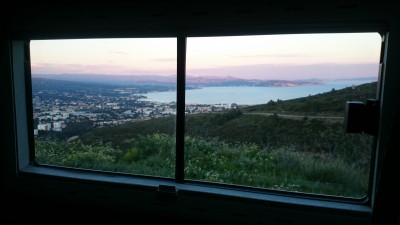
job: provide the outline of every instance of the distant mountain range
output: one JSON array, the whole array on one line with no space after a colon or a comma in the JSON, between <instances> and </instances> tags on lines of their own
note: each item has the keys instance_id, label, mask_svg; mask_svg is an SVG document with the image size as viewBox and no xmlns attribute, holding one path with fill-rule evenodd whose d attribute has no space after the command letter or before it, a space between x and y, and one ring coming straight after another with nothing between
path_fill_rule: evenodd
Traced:
<instances>
[{"instance_id":1,"label":"distant mountain range","mask_svg":"<svg viewBox=\"0 0 400 225\"><path fill-rule=\"evenodd\" d=\"M87 74L33 74L32 78L43 78L55 80L70 81L101 84L124 85L122 86L131 85L147 85L170 86L176 86L176 75L169 76L149 75L109 75ZM242 79L230 76L221 77L213 76L203 76L199 77L193 76L186 76L186 86L196 88L196 87L219 86L246 86L269 87L289 87L307 85L316 85L325 84L324 80L317 79L295 80L270 80L248 79Z\"/></svg>"},{"instance_id":2,"label":"distant mountain range","mask_svg":"<svg viewBox=\"0 0 400 225\"><path fill-rule=\"evenodd\" d=\"M269 87L273 86L278 87L288 87L292 86L311 85L316 85L324 83L322 80L291 80L269 80L247 79L242 79L230 76L222 77L204 76L200 77L188 76L186 79L186 84L189 86L248 86Z\"/></svg>"}]
</instances>

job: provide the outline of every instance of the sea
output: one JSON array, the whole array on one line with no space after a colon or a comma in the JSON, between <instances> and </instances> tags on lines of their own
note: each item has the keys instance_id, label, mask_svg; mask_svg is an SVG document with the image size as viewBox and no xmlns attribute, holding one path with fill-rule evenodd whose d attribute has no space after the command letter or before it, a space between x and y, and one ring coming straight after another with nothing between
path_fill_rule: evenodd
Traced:
<instances>
[{"instance_id":1,"label":"sea","mask_svg":"<svg viewBox=\"0 0 400 225\"><path fill-rule=\"evenodd\" d=\"M239 105L254 105L267 103L271 100L275 101L280 100L286 100L310 96L326 92L332 91L332 89L339 90L348 87L354 87L361 84L373 82L377 80L354 80L339 80L326 82L320 85L309 85L290 87L264 87L242 86L214 87L206 87L195 89L190 89L186 90L185 104L208 104L212 105L217 104L231 104L235 103ZM166 91L164 92L152 92L142 95L146 96L145 101L168 103L172 102L176 102L176 91Z\"/></svg>"}]
</instances>

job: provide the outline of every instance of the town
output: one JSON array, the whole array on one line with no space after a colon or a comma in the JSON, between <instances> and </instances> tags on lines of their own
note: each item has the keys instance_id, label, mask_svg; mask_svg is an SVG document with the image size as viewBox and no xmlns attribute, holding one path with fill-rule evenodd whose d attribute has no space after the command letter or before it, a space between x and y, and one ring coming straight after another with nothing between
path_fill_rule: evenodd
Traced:
<instances>
[{"instance_id":1,"label":"town","mask_svg":"<svg viewBox=\"0 0 400 225\"><path fill-rule=\"evenodd\" d=\"M33 81L32 96L33 115L34 125L34 136L39 135L40 131L51 131L62 132L65 127L69 124L85 121L91 121L94 127L100 127L117 125L129 122L139 121L162 117L170 116L176 114L176 102L165 103L148 101L140 88L134 87L120 87L88 86L86 89L83 84L78 87L70 85L67 82L64 87L54 86L49 87L48 83L43 87L43 80L40 87ZM238 108L237 104L220 103L222 104L187 104L185 107L185 114L218 112L232 108Z\"/></svg>"}]
</instances>

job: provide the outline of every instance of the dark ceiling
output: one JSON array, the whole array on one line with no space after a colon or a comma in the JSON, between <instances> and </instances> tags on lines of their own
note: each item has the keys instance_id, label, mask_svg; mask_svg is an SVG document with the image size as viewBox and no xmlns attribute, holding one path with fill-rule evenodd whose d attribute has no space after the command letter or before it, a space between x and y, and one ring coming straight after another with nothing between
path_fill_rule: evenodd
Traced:
<instances>
[{"instance_id":1,"label":"dark ceiling","mask_svg":"<svg viewBox=\"0 0 400 225\"><path fill-rule=\"evenodd\" d=\"M119 0L112 1L112 4L99 1L94 3L85 1L63 1L53 3L45 3L41 1L32 1L26 4L13 3L6 7L7 15L3 14L3 20L10 24L14 33L25 34L29 32L33 37L50 36L61 36L65 35L76 36L86 35L101 36L125 35L134 36L176 36L180 33L187 35L208 35L268 32L272 33L276 32L281 33L288 28L292 32L297 28L309 27L312 33L314 26L320 29L329 24L343 28L342 23L349 25L354 24L362 29L363 24L383 22L387 19L384 9L390 8L381 1L371 0L365 1L347 0L312 1L276 0L254 1L139 1L123 2Z\"/></svg>"}]
</instances>

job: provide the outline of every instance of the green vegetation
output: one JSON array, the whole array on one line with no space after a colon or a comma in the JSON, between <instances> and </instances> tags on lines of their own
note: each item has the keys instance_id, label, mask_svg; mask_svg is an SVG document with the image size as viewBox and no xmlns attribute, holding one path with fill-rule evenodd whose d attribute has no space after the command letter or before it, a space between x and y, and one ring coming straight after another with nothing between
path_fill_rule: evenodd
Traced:
<instances>
[{"instance_id":1,"label":"green vegetation","mask_svg":"<svg viewBox=\"0 0 400 225\"><path fill-rule=\"evenodd\" d=\"M125 173L170 177L174 177L175 157L175 143L173 137L163 134L155 134L147 136L142 136L135 139L130 142L130 149L122 150L113 148L108 144L104 144L99 142L92 144L84 144L79 140L74 142L35 140L35 150L36 162L43 164L86 169Z\"/></svg>"},{"instance_id":2,"label":"green vegetation","mask_svg":"<svg viewBox=\"0 0 400 225\"><path fill-rule=\"evenodd\" d=\"M373 82L338 90L333 89L329 92L319 94L307 97L300 98L283 101L281 100L275 101L271 101L266 104L257 105L249 107L243 108L243 112L268 112L301 115L338 115L343 116L346 101L364 101L368 99L375 99L377 91L377 82Z\"/></svg>"},{"instance_id":3,"label":"green vegetation","mask_svg":"<svg viewBox=\"0 0 400 225\"><path fill-rule=\"evenodd\" d=\"M255 144L247 143L230 145L221 140L197 138L187 136L185 140L185 176L190 179L275 189L283 190L354 197L361 197L365 194L368 181L368 173L357 165L332 154L315 154L304 152L299 152L289 147L282 147L265 151ZM175 137L169 135L156 133L151 135L143 136L130 140L130 148L122 151L103 144L85 145L79 141L70 143L38 140L35 145L36 149L36 159L38 163L69 167L127 173L170 177L174 177L175 155L174 141Z\"/></svg>"},{"instance_id":4,"label":"green vegetation","mask_svg":"<svg viewBox=\"0 0 400 225\"><path fill-rule=\"evenodd\" d=\"M335 119L284 118L278 115L284 114L303 115L341 115L346 100L365 100L374 97L376 82L313 96L286 101L271 102L261 105L215 113L186 115L185 144L185 177L189 179L281 190L353 197L361 197L367 193L373 137L362 134L344 134L343 129L343 121ZM145 121L137 122L111 127L89 130L74 141L69 142L61 139L35 139L36 162L43 164L136 174L169 177L174 177L175 169L175 117L165 117ZM269 112L273 115L250 114L255 112Z\"/></svg>"}]
</instances>

